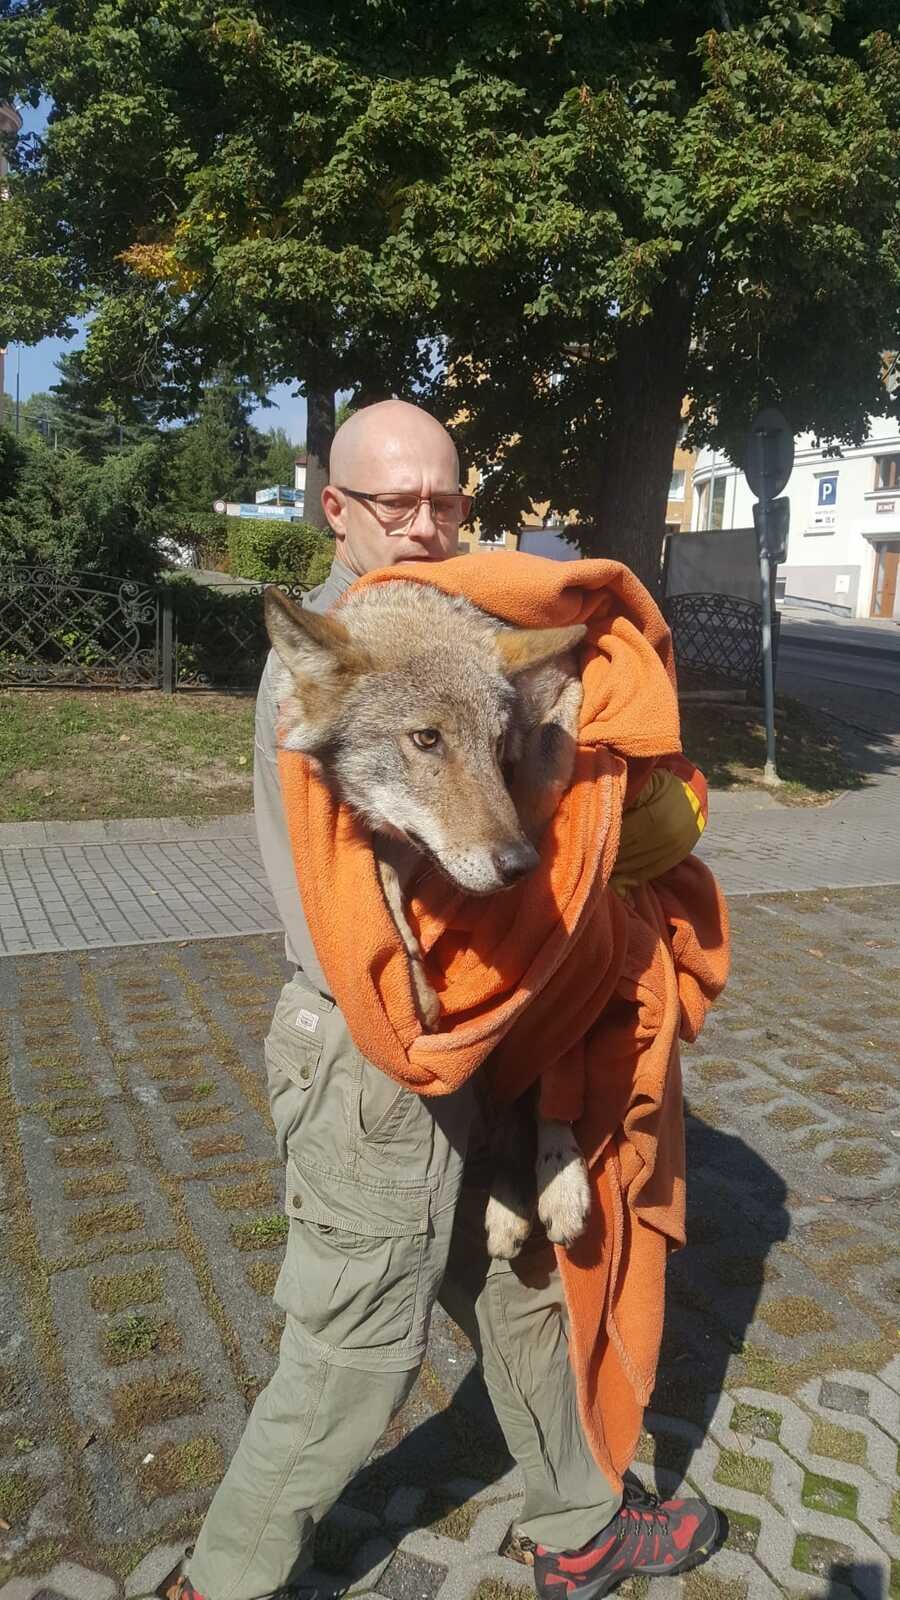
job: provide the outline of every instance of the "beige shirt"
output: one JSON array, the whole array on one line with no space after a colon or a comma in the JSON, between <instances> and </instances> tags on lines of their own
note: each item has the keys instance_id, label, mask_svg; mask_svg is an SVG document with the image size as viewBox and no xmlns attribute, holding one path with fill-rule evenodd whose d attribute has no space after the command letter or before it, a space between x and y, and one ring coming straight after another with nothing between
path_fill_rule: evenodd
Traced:
<instances>
[{"instance_id":1,"label":"beige shirt","mask_svg":"<svg viewBox=\"0 0 900 1600\"><path fill-rule=\"evenodd\" d=\"M279 664L274 652L270 652L263 672L256 703L254 767L254 811L259 846L263 864L285 933L285 953L288 961L299 969L319 992L331 998L330 989L321 967L306 921L295 872L291 847L282 802L277 761L275 675ZM326 581L303 597L303 606L317 612L327 612L356 578L351 571L335 560Z\"/></svg>"}]
</instances>

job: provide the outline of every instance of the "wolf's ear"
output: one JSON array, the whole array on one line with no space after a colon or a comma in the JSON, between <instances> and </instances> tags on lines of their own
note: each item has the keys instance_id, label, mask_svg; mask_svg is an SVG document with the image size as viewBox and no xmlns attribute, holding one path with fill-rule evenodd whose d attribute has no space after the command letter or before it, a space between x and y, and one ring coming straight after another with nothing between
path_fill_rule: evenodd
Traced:
<instances>
[{"instance_id":1,"label":"wolf's ear","mask_svg":"<svg viewBox=\"0 0 900 1600\"><path fill-rule=\"evenodd\" d=\"M347 669L357 664L357 653L346 629L331 617L302 609L278 588L272 586L265 588L264 609L267 631L273 648L294 679L312 678L318 680L337 669Z\"/></svg>"},{"instance_id":2,"label":"wolf's ear","mask_svg":"<svg viewBox=\"0 0 900 1600\"><path fill-rule=\"evenodd\" d=\"M584 637L586 629L582 623L566 627L543 629L501 629L494 636L494 642L501 668L505 675L513 677L524 671L541 665L574 648Z\"/></svg>"}]
</instances>

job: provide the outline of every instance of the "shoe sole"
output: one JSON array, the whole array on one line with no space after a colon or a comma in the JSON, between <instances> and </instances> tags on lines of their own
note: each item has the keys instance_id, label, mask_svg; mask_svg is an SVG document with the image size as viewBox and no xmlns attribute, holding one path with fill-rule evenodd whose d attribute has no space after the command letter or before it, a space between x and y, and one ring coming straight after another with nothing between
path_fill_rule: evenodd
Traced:
<instances>
[{"instance_id":1,"label":"shoe sole","mask_svg":"<svg viewBox=\"0 0 900 1600\"><path fill-rule=\"evenodd\" d=\"M643 1568L638 1572L625 1572L578 1588L572 1600L602 1600L630 1578L637 1576L652 1578L658 1576L680 1576L703 1564L715 1554L727 1538L728 1526L721 1513L717 1512L717 1524L712 1534L701 1548L692 1552L678 1564Z\"/></svg>"}]
</instances>

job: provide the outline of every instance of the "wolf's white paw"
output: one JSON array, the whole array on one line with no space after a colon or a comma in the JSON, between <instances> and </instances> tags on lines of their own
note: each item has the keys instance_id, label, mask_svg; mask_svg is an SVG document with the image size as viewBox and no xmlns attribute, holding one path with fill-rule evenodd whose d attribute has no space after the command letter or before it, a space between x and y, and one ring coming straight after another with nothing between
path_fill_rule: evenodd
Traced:
<instances>
[{"instance_id":1,"label":"wolf's white paw","mask_svg":"<svg viewBox=\"0 0 900 1600\"><path fill-rule=\"evenodd\" d=\"M550 1241L569 1246L584 1232L591 1207L591 1196L587 1169L583 1156L569 1124L556 1121L539 1122L538 1133L538 1214Z\"/></svg>"},{"instance_id":2,"label":"wolf's white paw","mask_svg":"<svg viewBox=\"0 0 900 1600\"><path fill-rule=\"evenodd\" d=\"M488 1201L485 1216L488 1255L493 1259L513 1259L519 1254L531 1231L531 1219L513 1210L492 1193Z\"/></svg>"}]
</instances>

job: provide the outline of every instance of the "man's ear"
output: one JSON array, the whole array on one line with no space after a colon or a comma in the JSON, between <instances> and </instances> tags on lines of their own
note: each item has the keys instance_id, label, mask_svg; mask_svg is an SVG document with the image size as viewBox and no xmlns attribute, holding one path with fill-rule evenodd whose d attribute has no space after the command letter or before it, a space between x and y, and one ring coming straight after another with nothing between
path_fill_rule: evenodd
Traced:
<instances>
[{"instance_id":1,"label":"man's ear","mask_svg":"<svg viewBox=\"0 0 900 1600\"><path fill-rule=\"evenodd\" d=\"M272 646L296 683L311 679L318 682L361 666L360 654L343 625L328 615L302 609L277 587L268 586L264 595L264 611L267 630Z\"/></svg>"},{"instance_id":2,"label":"man's ear","mask_svg":"<svg viewBox=\"0 0 900 1600\"><path fill-rule=\"evenodd\" d=\"M503 628L494 635L494 642L501 669L507 677L513 677L522 672L541 665L574 648L584 637L586 629L582 623L566 627L543 629L521 629Z\"/></svg>"}]
</instances>

